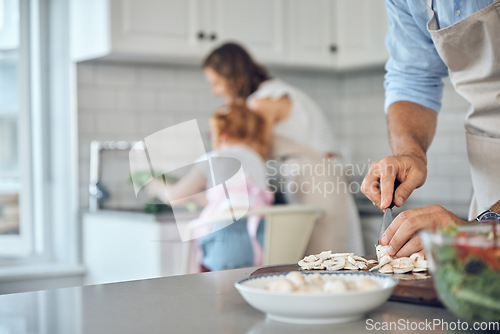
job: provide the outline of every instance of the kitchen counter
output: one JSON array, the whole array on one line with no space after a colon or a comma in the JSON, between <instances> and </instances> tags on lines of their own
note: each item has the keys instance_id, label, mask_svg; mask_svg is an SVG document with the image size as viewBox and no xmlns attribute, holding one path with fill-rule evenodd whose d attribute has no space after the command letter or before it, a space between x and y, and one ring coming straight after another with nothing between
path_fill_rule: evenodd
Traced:
<instances>
[{"instance_id":1,"label":"kitchen counter","mask_svg":"<svg viewBox=\"0 0 500 334\"><path fill-rule=\"evenodd\" d=\"M9 333L94 334L165 333L271 333L275 334L312 333L376 333L420 332L416 330L367 330L366 325L387 322L421 324L434 321L456 322L457 318L445 309L393 302L388 302L378 309L368 314L364 319L344 324L309 326L284 324L267 320L265 315L248 305L233 286L235 282L250 275L257 268L244 268L233 270L117 283L6 295L0 296L0 328ZM434 328L434 333L446 333L445 328Z\"/></svg>"},{"instance_id":2,"label":"kitchen counter","mask_svg":"<svg viewBox=\"0 0 500 334\"><path fill-rule=\"evenodd\" d=\"M80 213L82 217L90 215L103 218L134 219L134 220L146 223L175 223L175 218L173 212L168 212L156 214L146 213L141 211L125 210L108 210L103 209L95 211L87 210L82 210ZM195 212L194 213L187 211L183 212L177 212L176 215L179 219L185 219L190 220L198 217L199 213Z\"/></svg>"}]
</instances>

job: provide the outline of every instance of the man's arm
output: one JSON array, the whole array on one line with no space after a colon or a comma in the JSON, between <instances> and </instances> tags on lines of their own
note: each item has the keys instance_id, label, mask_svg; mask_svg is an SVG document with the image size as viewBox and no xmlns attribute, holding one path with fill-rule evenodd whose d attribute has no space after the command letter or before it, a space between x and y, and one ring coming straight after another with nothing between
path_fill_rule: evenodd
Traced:
<instances>
[{"instance_id":1,"label":"man's arm","mask_svg":"<svg viewBox=\"0 0 500 334\"><path fill-rule=\"evenodd\" d=\"M500 200L494 204L490 209L490 210L495 212L500 213Z\"/></svg>"},{"instance_id":2,"label":"man's arm","mask_svg":"<svg viewBox=\"0 0 500 334\"><path fill-rule=\"evenodd\" d=\"M499 200L488 209L493 212L500 213L500 200ZM478 218L476 217L470 221L470 223L474 223L478 222Z\"/></svg>"},{"instance_id":3,"label":"man's arm","mask_svg":"<svg viewBox=\"0 0 500 334\"><path fill-rule=\"evenodd\" d=\"M394 155L374 162L362 185L362 191L373 203L383 209L387 208L393 199L394 183L397 178L401 183L394 195L394 201L397 207L402 205L415 189L423 185L427 175L427 164L426 151L431 143L436 129L437 117L436 113L430 109L411 102L401 101L392 104L388 109L387 118L390 144Z\"/></svg>"},{"instance_id":4,"label":"man's arm","mask_svg":"<svg viewBox=\"0 0 500 334\"><path fill-rule=\"evenodd\" d=\"M389 206L392 200L394 181L396 177L403 183L395 195L395 204L400 207L415 189L423 185L427 175L427 163L426 152L433 138L436 127L437 112L440 109L443 83L441 78L447 75L447 68L438 55L429 33L426 28L427 14L425 3L408 1L386 0L386 5L389 22L389 29L386 42L390 57L386 65L385 88L386 97L385 102L389 132L389 137L393 155L374 163L362 185L362 191L374 204L384 209Z\"/></svg>"},{"instance_id":5,"label":"man's arm","mask_svg":"<svg viewBox=\"0 0 500 334\"><path fill-rule=\"evenodd\" d=\"M394 156L399 157L404 166L399 170L402 172L395 175L401 183L395 194L395 204L400 207L408 198L415 189L420 187L424 184L427 174L427 158L426 153L432 141L436 130L437 120L437 115L435 111L412 102L400 101L392 104L388 109L387 118L390 145ZM384 183L382 179L381 188L382 195L381 202L383 207L387 207L392 200L394 179L390 175L388 180ZM411 166L406 166L409 162Z\"/></svg>"},{"instance_id":6,"label":"man's arm","mask_svg":"<svg viewBox=\"0 0 500 334\"><path fill-rule=\"evenodd\" d=\"M425 165L427 161L426 156L426 152L431 143L435 133L437 121L437 115L435 111L412 102L402 101L393 103L389 108L387 115L387 121L389 133L389 140L394 156L407 155L414 156L422 160Z\"/></svg>"},{"instance_id":7,"label":"man's arm","mask_svg":"<svg viewBox=\"0 0 500 334\"><path fill-rule=\"evenodd\" d=\"M392 155L374 163L364 181L361 189L374 204L384 209L391 204L395 178L402 182L395 194L395 204L400 207L415 189L423 185L427 175L427 163L426 152L433 138L436 129L437 113L441 106L442 89L443 85L442 80L448 73L446 66L437 52L426 26L428 18L425 2L414 1L385 0L389 22L389 28L386 44L390 57L386 64L385 89L385 104ZM403 256L421 249L421 239L412 237L415 232L415 227L427 222L464 222L450 212L438 206L406 211L399 215L387 230L380 244L389 245L389 254Z\"/></svg>"}]
</instances>

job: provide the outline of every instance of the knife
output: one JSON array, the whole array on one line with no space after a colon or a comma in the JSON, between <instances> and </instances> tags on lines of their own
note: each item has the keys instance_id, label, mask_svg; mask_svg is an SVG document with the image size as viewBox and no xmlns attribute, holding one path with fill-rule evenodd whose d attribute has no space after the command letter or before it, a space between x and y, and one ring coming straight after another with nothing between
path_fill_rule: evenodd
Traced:
<instances>
[{"instance_id":1,"label":"knife","mask_svg":"<svg viewBox=\"0 0 500 334\"><path fill-rule=\"evenodd\" d=\"M395 206L394 199L395 192L398 186L401 184L399 180L396 179L394 185L393 198L391 204L385 210L383 216L382 222L380 226L378 238L378 243L376 244L380 245L380 241L385 231L393 221L392 212L392 208Z\"/></svg>"}]
</instances>

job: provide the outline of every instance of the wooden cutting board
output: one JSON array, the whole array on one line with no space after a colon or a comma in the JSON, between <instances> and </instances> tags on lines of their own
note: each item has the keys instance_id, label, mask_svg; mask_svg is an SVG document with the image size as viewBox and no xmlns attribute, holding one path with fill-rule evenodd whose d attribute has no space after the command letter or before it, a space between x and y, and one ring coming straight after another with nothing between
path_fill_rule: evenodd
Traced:
<instances>
[{"instance_id":1,"label":"wooden cutting board","mask_svg":"<svg viewBox=\"0 0 500 334\"><path fill-rule=\"evenodd\" d=\"M438 298L436 290L434 289L433 280L430 275L425 276L425 278L420 278L416 279L412 274L400 274L398 275L392 274L387 275L395 276L399 278L399 282L389 300L394 301L441 307L444 307ZM269 266L260 268L253 272L250 276L273 273L287 272L292 271L300 271L300 267L296 264L286 264L288 265Z\"/></svg>"}]
</instances>

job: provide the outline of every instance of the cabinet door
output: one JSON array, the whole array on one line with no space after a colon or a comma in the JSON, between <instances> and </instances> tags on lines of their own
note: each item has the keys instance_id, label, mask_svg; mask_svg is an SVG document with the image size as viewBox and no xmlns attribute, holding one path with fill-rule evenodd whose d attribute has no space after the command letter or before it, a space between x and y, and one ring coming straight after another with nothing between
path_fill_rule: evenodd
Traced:
<instances>
[{"instance_id":1,"label":"cabinet door","mask_svg":"<svg viewBox=\"0 0 500 334\"><path fill-rule=\"evenodd\" d=\"M333 67L336 61L336 25L332 17L334 17L334 3L330 0L291 0L289 3L289 15L290 19L288 24L290 51L290 60L293 65L320 66Z\"/></svg>"},{"instance_id":2,"label":"cabinet door","mask_svg":"<svg viewBox=\"0 0 500 334\"><path fill-rule=\"evenodd\" d=\"M205 22L202 18L200 7L200 0L112 0L110 11L112 26L112 45L113 52L128 54L142 54L150 56L199 56L201 52L201 39L199 35Z\"/></svg>"},{"instance_id":3,"label":"cabinet door","mask_svg":"<svg viewBox=\"0 0 500 334\"><path fill-rule=\"evenodd\" d=\"M284 4L283 0L212 0L210 11L211 31L209 34L215 34L216 38L210 46L226 41L234 41L242 44L255 56L258 61L276 63L282 63L286 56L284 46Z\"/></svg>"},{"instance_id":4,"label":"cabinet door","mask_svg":"<svg viewBox=\"0 0 500 334\"><path fill-rule=\"evenodd\" d=\"M334 16L338 29L338 60L337 65L339 69L355 68L366 66L380 65L384 63L388 57L384 41L387 30L387 18L385 9L384 0L351 0L347 1L341 0L336 0L336 15Z\"/></svg>"}]
</instances>

